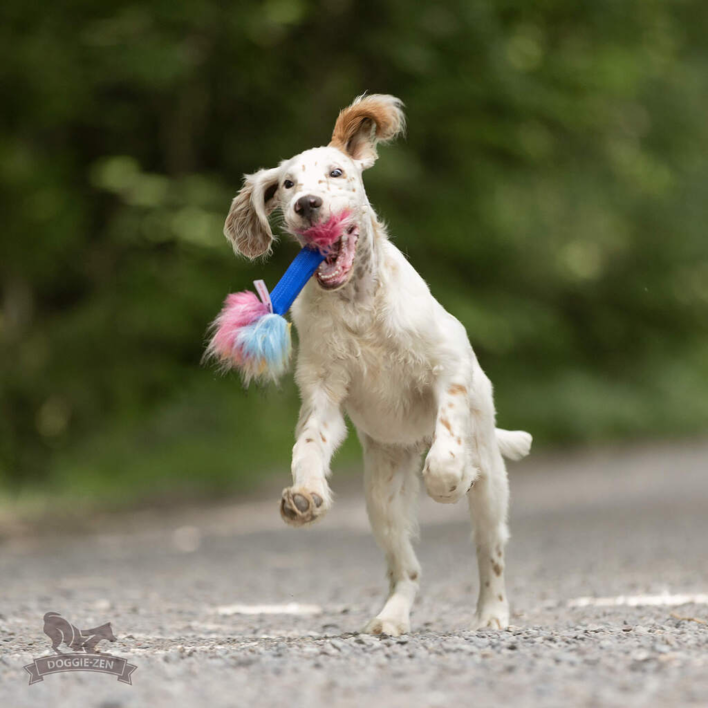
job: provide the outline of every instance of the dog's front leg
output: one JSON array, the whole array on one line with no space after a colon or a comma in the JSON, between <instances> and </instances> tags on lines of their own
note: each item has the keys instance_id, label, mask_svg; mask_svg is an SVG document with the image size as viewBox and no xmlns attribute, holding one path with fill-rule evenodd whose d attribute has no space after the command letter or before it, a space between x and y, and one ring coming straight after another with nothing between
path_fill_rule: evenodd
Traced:
<instances>
[{"instance_id":1,"label":"dog's front leg","mask_svg":"<svg viewBox=\"0 0 708 708\"><path fill-rule=\"evenodd\" d=\"M455 503L467 493L479 475L479 463L477 459L476 442L473 435L470 405L470 389L472 385L472 370L464 362L460 362L452 374L441 373L436 383L435 392L437 405L436 426L432 445L425 462L423 476L428 494L436 501L443 503Z\"/></svg>"},{"instance_id":2,"label":"dog's front leg","mask_svg":"<svg viewBox=\"0 0 708 708\"><path fill-rule=\"evenodd\" d=\"M293 526L302 526L310 523L324 515L332 503L331 493L327 481L330 471L330 462L333 454L346 436L346 425L339 404L323 389L317 389L304 398L296 433L297 440L293 449L292 466L293 486L284 490L281 501L281 514L285 522Z\"/></svg>"}]
</instances>

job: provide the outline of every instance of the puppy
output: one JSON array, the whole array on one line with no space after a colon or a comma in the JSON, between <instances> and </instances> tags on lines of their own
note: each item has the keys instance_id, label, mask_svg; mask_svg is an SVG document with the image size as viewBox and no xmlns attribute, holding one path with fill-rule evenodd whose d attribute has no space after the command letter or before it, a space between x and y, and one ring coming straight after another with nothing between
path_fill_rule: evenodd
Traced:
<instances>
[{"instance_id":1,"label":"puppy","mask_svg":"<svg viewBox=\"0 0 708 708\"><path fill-rule=\"evenodd\" d=\"M359 97L338 116L329 146L310 149L274 167L248 175L226 218L225 233L237 251L251 259L269 253L273 239L268 217L276 208L282 211L285 229L301 241L308 228L346 211L353 215L353 228L346 229L293 305L292 318L300 337L296 377L302 401L292 458L293 485L283 491L280 509L284 521L293 526L307 526L326 514L333 503L327 480L332 456L346 435L345 414L353 422L363 449L366 504L373 532L386 557L390 590L382 611L365 626L364 632L397 636L410 630L410 611L419 586L421 570L411 542L416 532L415 507L421 473L427 494L439 503L454 503L467 497L476 541L480 588L473 628L507 628L509 613L504 577L507 531L508 484L503 456L518 460L530 451L531 435L497 429L491 383L479 365L463 326L436 301L423 279L388 238L386 230L367 199L362 176L377 160L377 145L390 141L405 130L401 100L387 94Z\"/></svg>"}]
</instances>

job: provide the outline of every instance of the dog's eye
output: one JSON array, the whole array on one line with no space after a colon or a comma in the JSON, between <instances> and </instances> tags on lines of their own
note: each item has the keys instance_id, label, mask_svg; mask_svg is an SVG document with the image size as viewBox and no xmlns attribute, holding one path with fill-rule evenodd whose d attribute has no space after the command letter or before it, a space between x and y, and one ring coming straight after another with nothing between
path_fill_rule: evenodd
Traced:
<instances>
[{"instance_id":1,"label":"dog's eye","mask_svg":"<svg viewBox=\"0 0 708 708\"><path fill-rule=\"evenodd\" d=\"M330 177L335 178L342 177L343 175L343 171L338 168L334 168L329 174Z\"/></svg>"},{"instance_id":2,"label":"dog's eye","mask_svg":"<svg viewBox=\"0 0 708 708\"><path fill-rule=\"evenodd\" d=\"M283 184L283 186L285 189L289 189L293 187L294 185L294 183L290 180L285 180Z\"/></svg>"}]
</instances>

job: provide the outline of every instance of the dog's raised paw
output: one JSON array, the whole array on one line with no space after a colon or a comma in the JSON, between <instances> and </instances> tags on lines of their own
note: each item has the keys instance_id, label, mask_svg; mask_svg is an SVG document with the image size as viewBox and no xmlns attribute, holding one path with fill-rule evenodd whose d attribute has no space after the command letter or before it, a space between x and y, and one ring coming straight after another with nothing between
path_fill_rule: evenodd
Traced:
<instances>
[{"instance_id":1,"label":"dog's raised paw","mask_svg":"<svg viewBox=\"0 0 708 708\"><path fill-rule=\"evenodd\" d=\"M410 630L410 626L408 621L375 617L375 618L368 622L361 632L365 634L380 635L385 635L397 637L403 634L407 634Z\"/></svg>"},{"instance_id":2,"label":"dog's raised paw","mask_svg":"<svg viewBox=\"0 0 708 708\"><path fill-rule=\"evenodd\" d=\"M423 470L423 477L428 495L439 503L455 503L464 497L472 487L479 474L478 470L470 464L463 448L456 452L447 448L444 443L436 443L431 449L427 457Z\"/></svg>"},{"instance_id":3,"label":"dog's raised paw","mask_svg":"<svg viewBox=\"0 0 708 708\"><path fill-rule=\"evenodd\" d=\"M306 525L313 522L324 514L326 510L324 504L323 498L320 494L300 488L287 488L283 490L280 505L280 512L283 519L289 525L297 527Z\"/></svg>"}]
</instances>

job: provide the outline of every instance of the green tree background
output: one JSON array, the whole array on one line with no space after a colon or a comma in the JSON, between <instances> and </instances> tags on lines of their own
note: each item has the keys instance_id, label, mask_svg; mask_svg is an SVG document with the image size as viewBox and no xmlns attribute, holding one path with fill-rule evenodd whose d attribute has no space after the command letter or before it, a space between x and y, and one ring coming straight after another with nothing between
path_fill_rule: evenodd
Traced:
<instances>
[{"instance_id":1,"label":"green tree background","mask_svg":"<svg viewBox=\"0 0 708 708\"><path fill-rule=\"evenodd\" d=\"M483 365L495 383L501 424L531 430L540 444L563 444L642 436L660 437L705 433L708 418L708 4L701 0L446 0L414 4L406 0L242 0L104 0L62 0L41 4L7 0L0 11L0 187L2 198L0 245L0 486L13 496L37 489L75 499L130 501L141 498L217 494L247 486L266 473L287 473L298 399L291 381L278 390L243 392L236 378L221 379L200 364L206 328L227 292L247 288L256 276L274 285L296 248L284 239L269 263L256 266L236 261L220 231L230 201L243 175L328 140L337 111L364 90L396 94L407 104L408 139L386 149L365 179L371 200L391 228L392 235L444 305L465 324ZM352 459L356 445L348 443L343 460Z\"/></svg>"}]
</instances>

